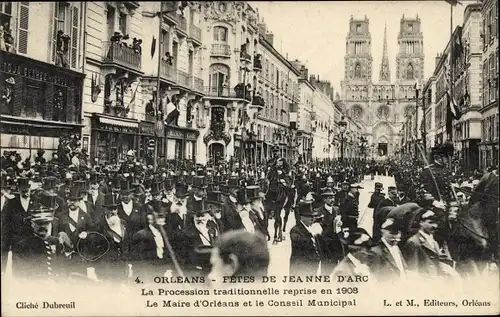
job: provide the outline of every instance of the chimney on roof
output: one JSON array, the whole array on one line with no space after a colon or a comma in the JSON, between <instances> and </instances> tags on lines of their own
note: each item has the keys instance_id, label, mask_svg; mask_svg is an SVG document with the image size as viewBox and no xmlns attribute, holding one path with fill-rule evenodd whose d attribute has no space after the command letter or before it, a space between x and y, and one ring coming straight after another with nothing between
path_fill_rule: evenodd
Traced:
<instances>
[{"instance_id":1,"label":"chimney on roof","mask_svg":"<svg viewBox=\"0 0 500 317\"><path fill-rule=\"evenodd\" d=\"M275 46L273 45L274 39L274 34L272 33L267 33L265 36L267 42L272 46Z\"/></svg>"},{"instance_id":2,"label":"chimney on roof","mask_svg":"<svg viewBox=\"0 0 500 317\"><path fill-rule=\"evenodd\" d=\"M435 68L437 68L439 64L441 58L441 54L439 53L438 53L435 58Z\"/></svg>"}]
</instances>

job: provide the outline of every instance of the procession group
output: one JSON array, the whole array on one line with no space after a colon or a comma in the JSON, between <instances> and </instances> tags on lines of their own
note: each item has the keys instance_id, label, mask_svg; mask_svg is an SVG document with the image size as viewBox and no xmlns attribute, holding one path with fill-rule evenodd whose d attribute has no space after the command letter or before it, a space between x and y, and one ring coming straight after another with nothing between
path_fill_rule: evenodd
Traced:
<instances>
[{"instance_id":1,"label":"procession group","mask_svg":"<svg viewBox=\"0 0 500 317\"><path fill-rule=\"evenodd\" d=\"M127 282L138 278L149 281L159 276L174 278L208 277L213 280L225 276L245 276L266 274L270 259L268 241L279 245L285 238L288 229L291 245L290 270L283 275L368 275L387 280L399 278L412 271L430 278L468 274L471 266L478 269L497 261L495 228L498 224L498 175L496 169L485 173L450 173L437 157L433 166L419 165L411 160L389 160L383 163L362 159L290 164L276 153L271 160L259 166L199 165L186 166L158 165L155 169L137 160L134 151L129 151L124 162L117 164L90 164L87 153L79 152L69 140L49 161L39 152L33 163L28 159L23 162L15 152L5 151L1 160L2 273L7 269L7 260L11 254L12 276L33 279L79 279L87 281ZM360 182L369 174L373 180L376 174L394 176L397 185L385 189L383 183L375 181L372 195L368 206L360 206L359 197ZM371 234L359 226L360 211L373 208L373 226ZM288 228L289 217L295 217L294 227Z\"/></svg>"}]
</instances>

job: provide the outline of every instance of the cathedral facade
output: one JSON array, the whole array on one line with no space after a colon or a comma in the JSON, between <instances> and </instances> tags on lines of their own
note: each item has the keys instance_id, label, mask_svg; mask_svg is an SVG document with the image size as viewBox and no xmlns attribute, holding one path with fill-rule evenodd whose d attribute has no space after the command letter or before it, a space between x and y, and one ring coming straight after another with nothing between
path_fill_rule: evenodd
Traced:
<instances>
[{"instance_id":1,"label":"cathedral facade","mask_svg":"<svg viewBox=\"0 0 500 317\"><path fill-rule=\"evenodd\" d=\"M403 15L400 21L400 28L398 36L398 51L396 55L396 67L394 79L391 75L387 45L387 28L385 28L383 43L383 53L378 74L378 81L373 81L373 61L371 52L372 39L369 27L369 20L366 16L362 19L354 19L352 15L349 22L349 30L346 40L346 48L344 77L341 84L343 111L362 127L362 135L368 140L368 144L372 146L374 158L384 158L392 155L400 143L402 137L399 133L406 116L413 113L416 108L417 91L423 82L424 78L424 64L423 37L420 18L407 18Z\"/></svg>"}]
</instances>

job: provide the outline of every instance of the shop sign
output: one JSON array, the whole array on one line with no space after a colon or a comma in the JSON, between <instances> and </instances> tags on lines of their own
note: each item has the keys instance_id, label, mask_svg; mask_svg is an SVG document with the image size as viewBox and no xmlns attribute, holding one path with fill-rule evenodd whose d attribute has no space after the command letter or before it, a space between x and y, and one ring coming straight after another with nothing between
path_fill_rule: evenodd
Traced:
<instances>
[{"instance_id":1,"label":"shop sign","mask_svg":"<svg viewBox=\"0 0 500 317\"><path fill-rule=\"evenodd\" d=\"M66 73L59 67L49 64L44 63L18 55L4 52L0 56L1 56L0 60L4 60L0 64L0 72L8 74L22 76L22 77L54 84L62 86L67 86L71 87L83 82L83 74L80 79L77 76Z\"/></svg>"},{"instance_id":2,"label":"shop sign","mask_svg":"<svg viewBox=\"0 0 500 317\"><path fill-rule=\"evenodd\" d=\"M183 139L184 138L184 134L180 131L175 129L169 128L167 128L167 137L179 139Z\"/></svg>"},{"instance_id":3,"label":"shop sign","mask_svg":"<svg viewBox=\"0 0 500 317\"><path fill-rule=\"evenodd\" d=\"M197 139L197 135L196 132L187 132L186 137L186 139L191 140L195 140Z\"/></svg>"},{"instance_id":4,"label":"shop sign","mask_svg":"<svg viewBox=\"0 0 500 317\"><path fill-rule=\"evenodd\" d=\"M100 130L119 133L135 134L137 133L137 129L133 127L117 126L116 125L104 124L100 123L98 126L99 131Z\"/></svg>"},{"instance_id":5,"label":"shop sign","mask_svg":"<svg viewBox=\"0 0 500 317\"><path fill-rule=\"evenodd\" d=\"M154 124L149 122L143 122L145 121L139 123L139 130L141 135L154 135Z\"/></svg>"}]
</instances>

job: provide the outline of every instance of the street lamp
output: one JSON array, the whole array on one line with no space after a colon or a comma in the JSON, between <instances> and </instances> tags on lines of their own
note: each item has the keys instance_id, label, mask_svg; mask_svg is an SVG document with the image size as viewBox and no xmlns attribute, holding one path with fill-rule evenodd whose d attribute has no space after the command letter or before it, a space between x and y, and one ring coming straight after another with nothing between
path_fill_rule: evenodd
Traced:
<instances>
[{"instance_id":1,"label":"street lamp","mask_svg":"<svg viewBox=\"0 0 500 317\"><path fill-rule=\"evenodd\" d=\"M341 136L341 151L340 156L342 164L344 160L344 134L346 130L347 126L347 122L344 120L344 116L342 116L341 121L338 122L340 134Z\"/></svg>"}]
</instances>

